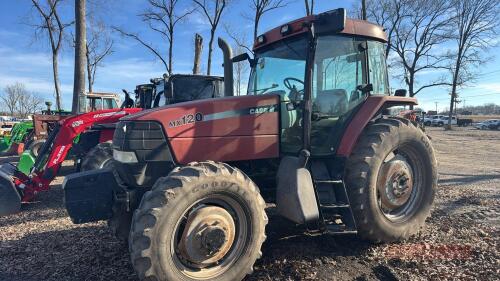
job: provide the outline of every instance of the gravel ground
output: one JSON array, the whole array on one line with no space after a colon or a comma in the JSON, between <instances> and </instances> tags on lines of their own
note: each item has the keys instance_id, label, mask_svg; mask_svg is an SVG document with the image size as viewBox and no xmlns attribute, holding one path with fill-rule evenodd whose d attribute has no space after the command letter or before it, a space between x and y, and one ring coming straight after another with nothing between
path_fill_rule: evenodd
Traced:
<instances>
[{"instance_id":1,"label":"gravel ground","mask_svg":"<svg viewBox=\"0 0 500 281\"><path fill-rule=\"evenodd\" d=\"M448 133L439 128L429 128L428 133L432 138L438 157L440 177L438 193L434 210L425 228L420 234L402 243L381 245L373 245L360 241L354 236L315 236L305 235L302 230L272 214L273 210L269 210L268 238L263 248L263 258L256 263L254 273L246 280L426 280L430 279L497 280L500 275L499 233L500 217L500 131L481 131L470 129L457 129ZM127 246L113 237L104 222L79 225L75 225L68 219L62 203L61 177L57 177L51 191L39 195L37 202L24 206L22 212L14 216L0 218L0 280L27 281L58 280L137 280L128 258ZM17 160L14 158L2 157L1 162ZM70 171L68 166L63 174Z\"/></svg>"}]
</instances>

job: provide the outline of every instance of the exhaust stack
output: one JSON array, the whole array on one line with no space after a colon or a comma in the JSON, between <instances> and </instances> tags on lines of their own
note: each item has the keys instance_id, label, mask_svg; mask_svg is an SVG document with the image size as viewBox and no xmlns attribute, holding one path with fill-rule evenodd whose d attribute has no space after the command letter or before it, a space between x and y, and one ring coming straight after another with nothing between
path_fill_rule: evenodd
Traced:
<instances>
[{"instance_id":1,"label":"exhaust stack","mask_svg":"<svg viewBox=\"0 0 500 281\"><path fill-rule=\"evenodd\" d=\"M221 49L223 53L223 57L224 61L223 63L224 69L224 95L227 96L234 96L233 79L233 77L232 50L230 46L226 41L219 37L218 40L218 44Z\"/></svg>"}]
</instances>

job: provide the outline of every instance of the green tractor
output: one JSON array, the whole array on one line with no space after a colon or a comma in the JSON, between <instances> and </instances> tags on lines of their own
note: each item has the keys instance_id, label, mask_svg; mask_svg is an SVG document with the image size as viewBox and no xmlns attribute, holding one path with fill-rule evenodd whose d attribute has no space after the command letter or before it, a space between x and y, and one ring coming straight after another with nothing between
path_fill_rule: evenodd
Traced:
<instances>
[{"instance_id":1,"label":"green tractor","mask_svg":"<svg viewBox=\"0 0 500 281\"><path fill-rule=\"evenodd\" d=\"M0 137L0 153L12 153L15 151L21 151L19 146L30 146L26 142L33 138L30 137L33 131L33 121L24 121L26 122L21 122L14 125L11 131L11 134Z\"/></svg>"}]
</instances>

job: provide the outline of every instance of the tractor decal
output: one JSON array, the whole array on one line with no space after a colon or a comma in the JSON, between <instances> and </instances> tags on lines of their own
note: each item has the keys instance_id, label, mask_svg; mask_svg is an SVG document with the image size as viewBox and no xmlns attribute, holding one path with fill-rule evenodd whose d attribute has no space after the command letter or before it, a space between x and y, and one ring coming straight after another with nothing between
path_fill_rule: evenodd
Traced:
<instances>
[{"instance_id":1,"label":"tractor decal","mask_svg":"<svg viewBox=\"0 0 500 281\"><path fill-rule=\"evenodd\" d=\"M271 105L259 106L255 107L245 108L236 110L232 110L205 115L203 119L203 121L210 121L228 118L249 115L258 115L268 113L272 113L277 112L278 106L277 104L273 104Z\"/></svg>"},{"instance_id":2,"label":"tractor decal","mask_svg":"<svg viewBox=\"0 0 500 281\"><path fill-rule=\"evenodd\" d=\"M169 128L172 128L203 121L211 121L229 118L242 116L249 115L258 115L268 113L273 113L278 111L278 104L273 104L271 105L259 106L246 108L235 110L231 110L204 115L199 112L195 114L190 114L184 115L179 118L169 121Z\"/></svg>"}]
</instances>

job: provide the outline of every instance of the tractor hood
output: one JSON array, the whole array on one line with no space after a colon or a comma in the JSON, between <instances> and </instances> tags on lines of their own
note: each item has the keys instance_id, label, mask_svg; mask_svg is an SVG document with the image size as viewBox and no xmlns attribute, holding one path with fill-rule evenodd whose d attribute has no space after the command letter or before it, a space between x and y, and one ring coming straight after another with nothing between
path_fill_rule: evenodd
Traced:
<instances>
[{"instance_id":1,"label":"tractor hood","mask_svg":"<svg viewBox=\"0 0 500 281\"><path fill-rule=\"evenodd\" d=\"M122 118L123 121L156 121L162 124L165 131L169 138L204 137L214 137L236 135L248 135L277 134L278 109L279 95L261 95L259 96L244 96L202 100L174 104L149 110Z\"/></svg>"},{"instance_id":2,"label":"tractor hood","mask_svg":"<svg viewBox=\"0 0 500 281\"><path fill-rule=\"evenodd\" d=\"M122 123L135 122L151 122L160 123L167 138L174 157L178 163L187 163L191 161L211 160L218 161L235 161L245 159L257 159L278 157L279 153L279 95L254 95L202 100L175 104L141 112L121 119Z\"/></svg>"}]
</instances>

